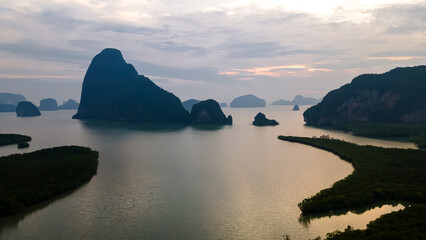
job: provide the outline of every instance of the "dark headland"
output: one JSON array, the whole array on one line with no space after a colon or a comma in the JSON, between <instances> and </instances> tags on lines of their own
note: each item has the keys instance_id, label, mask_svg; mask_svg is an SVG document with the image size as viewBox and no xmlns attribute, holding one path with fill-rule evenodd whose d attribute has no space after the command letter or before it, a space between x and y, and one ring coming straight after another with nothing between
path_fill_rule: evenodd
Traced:
<instances>
[{"instance_id":1,"label":"dark headland","mask_svg":"<svg viewBox=\"0 0 426 240\"><path fill-rule=\"evenodd\" d=\"M346 123L368 122L379 123L409 123L426 122L426 66L419 66L415 67L397 68L382 74L367 74L361 75L353 79L352 82L328 93L321 102L305 111L304 115L304 119L307 125L318 126L329 126Z\"/></svg>"},{"instance_id":2,"label":"dark headland","mask_svg":"<svg viewBox=\"0 0 426 240\"><path fill-rule=\"evenodd\" d=\"M306 125L321 127L329 127L345 131L352 132L353 134L367 137L390 138L404 138L412 140L421 148L426 148L426 66L415 66L417 67L396 68L388 72L381 74L363 74L353 79L351 83L345 85L328 93L320 103L307 109L303 114Z\"/></svg>"}]
</instances>

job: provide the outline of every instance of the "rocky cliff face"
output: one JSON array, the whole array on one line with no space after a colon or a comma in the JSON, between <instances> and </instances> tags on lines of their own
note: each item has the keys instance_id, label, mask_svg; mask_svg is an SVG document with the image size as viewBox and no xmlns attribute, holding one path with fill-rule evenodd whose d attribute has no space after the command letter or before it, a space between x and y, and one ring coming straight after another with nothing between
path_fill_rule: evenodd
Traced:
<instances>
[{"instance_id":1,"label":"rocky cliff face","mask_svg":"<svg viewBox=\"0 0 426 240\"><path fill-rule=\"evenodd\" d=\"M330 126L343 123L362 122L426 122L426 66L417 66L419 67L399 68L395 69L383 74L367 74L356 77L350 84L345 85L338 89L332 91L326 95L321 103L306 110L304 114L304 118L307 125L322 126Z\"/></svg>"},{"instance_id":2,"label":"rocky cliff face","mask_svg":"<svg viewBox=\"0 0 426 240\"><path fill-rule=\"evenodd\" d=\"M28 101L22 101L20 102L19 102L17 107L16 108L16 112L18 117L27 117L36 116L40 116L41 114L38 108L32 103Z\"/></svg>"},{"instance_id":3,"label":"rocky cliff face","mask_svg":"<svg viewBox=\"0 0 426 240\"><path fill-rule=\"evenodd\" d=\"M105 49L93 59L85 75L79 108L77 114L72 118L81 119L98 119L149 122L189 122L189 114L183 107L180 100L173 94L164 90L156 85L149 79L143 75L139 75L132 65L126 63L120 51L116 49Z\"/></svg>"},{"instance_id":4,"label":"rocky cliff face","mask_svg":"<svg viewBox=\"0 0 426 240\"><path fill-rule=\"evenodd\" d=\"M230 116L226 117L218 103L214 100L210 99L208 100L202 101L192 106L191 117L191 122L197 124L227 124L232 125L232 117Z\"/></svg>"}]
</instances>

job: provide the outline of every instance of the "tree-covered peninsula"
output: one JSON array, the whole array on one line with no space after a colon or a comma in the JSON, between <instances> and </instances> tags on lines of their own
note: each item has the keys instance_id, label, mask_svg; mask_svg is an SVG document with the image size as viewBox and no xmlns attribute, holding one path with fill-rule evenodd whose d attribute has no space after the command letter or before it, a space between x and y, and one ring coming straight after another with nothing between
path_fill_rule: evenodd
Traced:
<instances>
[{"instance_id":1,"label":"tree-covered peninsula","mask_svg":"<svg viewBox=\"0 0 426 240\"><path fill-rule=\"evenodd\" d=\"M9 156L0 157L0 216L10 215L15 213L30 205L43 201L80 186L91 179L97 172L98 160L98 152L94 151L89 148L76 146L63 146L35 151L30 153L9 155Z\"/></svg>"},{"instance_id":2,"label":"tree-covered peninsula","mask_svg":"<svg viewBox=\"0 0 426 240\"><path fill-rule=\"evenodd\" d=\"M369 146L361 146L325 136L318 138L313 138L286 136L278 136L281 140L309 145L318 148L334 153L342 159L351 163L354 168L354 172L345 178L333 184L331 188L325 189L313 196L303 200L299 205L303 215L322 212L330 212L340 210L345 210L375 205L375 203L391 201L401 201L414 203L403 210L383 215L378 219L370 222L365 230L354 229L349 226L345 231L337 231L327 234L326 240L367 239L425 239L426 235L425 227L426 215L426 167L426 151L421 150L388 148ZM319 236L316 240L322 239Z\"/></svg>"},{"instance_id":3,"label":"tree-covered peninsula","mask_svg":"<svg viewBox=\"0 0 426 240\"><path fill-rule=\"evenodd\" d=\"M299 206L303 214L340 210L362 207L384 201L404 201L422 203L426 203L426 160L426 151L413 149L406 149L386 148L371 146L361 146L340 140L323 137L319 138L314 138L283 136L279 136L278 139L305 144L331 152L335 154L344 160L350 162L354 168L354 172L344 179L337 182L330 188L321 191L315 195L302 201Z\"/></svg>"},{"instance_id":4,"label":"tree-covered peninsula","mask_svg":"<svg viewBox=\"0 0 426 240\"><path fill-rule=\"evenodd\" d=\"M10 145L15 144L25 143L31 141L31 137L25 135L15 134L0 134L0 146Z\"/></svg>"}]
</instances>

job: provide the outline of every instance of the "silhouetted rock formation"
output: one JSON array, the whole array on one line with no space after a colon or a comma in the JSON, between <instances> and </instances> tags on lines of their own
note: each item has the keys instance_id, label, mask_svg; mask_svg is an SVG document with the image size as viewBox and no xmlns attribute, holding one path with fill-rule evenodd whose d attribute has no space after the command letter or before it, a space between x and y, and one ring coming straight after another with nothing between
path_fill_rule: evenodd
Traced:
<instances>
[{"instance_id":1,"label":"silhouetted rock formation","mask_svg":"<svg viewBox=\"0 0 426 240\"><path fill-rule=\"evenodd\" d=\"M224 102L223 102L219 104L221 106L219 107L226 108L227 106L228 105Z\"/></svg>"},{"instance_id":2,"label":"silhouetted rock formation","mask_svg":"<svg viewBox=\"0 0 426 240\"><path fill-rule=\"evenodd\" d=\"M300 109L299 110L299 105L295 105L292 110L295 111L299 111Z\"/></svg>"},{"instance_id":3,"label":"silhouetted rock formation","mask_svg":"<svg viewBox=\"0 0 426 240\"><path fill-rule=\"evenodd\" d=\"M281 99L274 102L270 105L313 105L318 103L322 100L308 97L303 97L302 95L298 95L291 101L287 100L283 100Z\"/></svg>"},{"instance_id":4,"label":"silhouetted rock formation","mask_svg":"<svg viewBox=\"0 0 426 240\"><path fill-rule=\"evenodd\" d=\"M235 98L230 104L230 107L233 108L248 108L261 107L265 107L266 103L265 100L259 98L251 94L247 95L246 95Z\"/></svg>"},{"instance_id":5,"label":"silhouetted rock formation","mask_svg":"<svg viewBox=\"0 0 426 240\"><path fill-rule=\"evenodd\" d=\"M40 102L40 106L38 108L39 110L44 111L57 111L59 109L56 100L52 98L48 98L46 99L42 99Z\"/></svg>"},{"instance_id":6,"label":"silhouetted rock formation","mask_svg":"<svg viewBox=\"0 0 426 240\"><path fill-rule=\"evenodd\" d=\"M201 101L194 99L191 99L184 101L182 104L185 109L189 112L191 112L193 105L198 103Z\"/></svg>"},{"instance_id":7,"label":"silhouetted rock formation","mask_svg":"<svg viewBox=\"0 0 426 240\"><path fill-rule=\"evenodd\" d=\"M324 98L321 103L310 108L304 112L304 119L307 125L322 126L328 126L345 123L360 122L426 122L426 66L416 66L418 67L397 68L382 74L367 74L361 75L353 79L352 82L328 93Z\"/></svg>"},{"instance_id":8,"label":"silhouetted rock formation","mask_svg":"<svg viewBox=\"0 0 426 240\"><path fill-rule=\"evenodd\" d=\"M21 101L23 102L19 102L17 107L16 108L16 113L18 117L27 117L36 116L40 116L41 114L38 108L32 103L28 101Z\"/></svg>"},{"instance_id":9,"label":"silhouetted rock formation","mask_svg":"<svg viewBox=\"0 0 426 240\"><path fill-rule=\"evenodd\" d=\"M22 95L18 94L4 93L0 93L0 104L8 104L12 105L17 106L18 103L22 101L26 101L25 97Z\"/></svg>"},{"instance_id":10,"label":"silhouetted rock formation","mask_svg":"<svg viewBox=\"0 0 426 240\"><path fill-rule=\"evenodd\" d=\"M253 122L252 124L256 126L275 126L280 124L275 120L265 118L267 117L263 114L264 113L259 112L255 117Z\"/></svg>"},{"instance_id":11,"label":"silhouetted rock formation","mask_svg":"<svg viewBox=\"0 0 426 240\"><path fill-rule=\"evenodd\" d=\"M72 99L67 100L69 101L63 102L63 104L59 106L59 109L62 110L71 110L78 109L79 105L79 103Z\"/></svg>"},{"instance_id":12,"label":"silhouetted rock formation","mask_svg":"<svg viewBox=\"0 0 426 240\"><path fill-rule=\"evenodd\" d=\"M194 105L193 105L191 113L191 122L197 124L227 124L232 125L232 117L230 116L226 117L224 113L222 111L219 105L215 100L210 99L208 100L202 101Z\"/></svg>"},{"instance_id":13,"label":"silhouetted rock formation","mask_svg":"<svg viewBox=\"0 0 426 240\"><path fill-rule=\"evenodd\" d=\"M120 51L116 49L105 49L93 59L85 75L81 97L80 105L77 114L72 118L81 119L94 119L121 120L145 122L189 122L189 113L184 109L180 100L174 95L164 90L156 85L149 79L143 75L139 75L133 66L125 62Z\"/></svg>"}]
</instances>

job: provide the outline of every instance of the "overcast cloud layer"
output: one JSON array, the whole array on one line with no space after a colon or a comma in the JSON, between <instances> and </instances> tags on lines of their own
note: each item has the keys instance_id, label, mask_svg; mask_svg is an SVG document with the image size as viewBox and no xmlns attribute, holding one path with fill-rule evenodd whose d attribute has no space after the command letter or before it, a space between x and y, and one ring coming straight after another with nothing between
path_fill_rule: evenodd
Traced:
<instances>
[{"instance_id":1,"label":"overcast cloud layer","mask_svg":"<svg viewBox=\"0 0 426 240\"><path fill-rule=\"evenodd\" d=\"M363 73L381 73L398 66L412 66L426 64L426 1L355 1L293 1L193 1L149 0L64 1L12 1L0 0L0 92L20 93L36 103L42 98L55 97L59 102L72 98L79 100L81 87L85 72L92 58L103 49L109 47L120 49L128 63L132 63L140 74L146 75L163 88L174 93L183 100L190 98L204 99L211 98L227 102L240 95L251 93L266 99L269 103L278 99L291 99L298 94L315 97L322 97L329 91L351 81L356 76Z\"/></svg>"}]
</instances>

